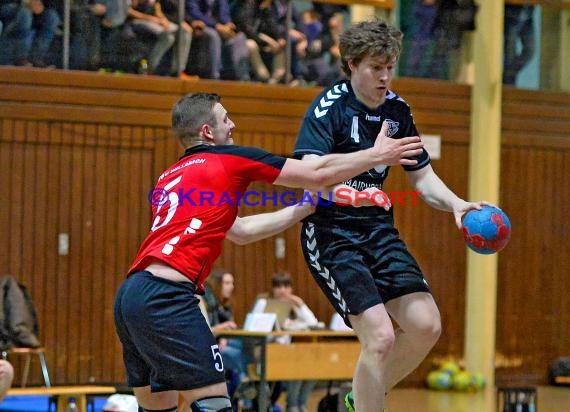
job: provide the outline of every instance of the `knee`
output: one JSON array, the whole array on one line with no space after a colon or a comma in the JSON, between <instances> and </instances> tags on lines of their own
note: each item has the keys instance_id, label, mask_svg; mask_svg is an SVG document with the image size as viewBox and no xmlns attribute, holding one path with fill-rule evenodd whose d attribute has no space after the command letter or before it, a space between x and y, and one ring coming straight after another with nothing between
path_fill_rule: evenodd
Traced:
<instances>
[{"instance_id":1,"label":"knee","mask_svg":"<svg viewBox=\"0 0 570 412\"><path fill-rule=\"evenodd\" d=\"M48 8L47 7L44 11L45 17L44 16L44 21L45 29L51 32L55 32L60 22L60 20L56 10Z\"/></svg>"},{"instance_id":2,"label":"knee","mask_svg":"<svg viewBox=\"0 0 570 412\"><path fill-rule=\"evenodd\" d=\"M15 20L16 24L20 29L25 30L31 30L33 18L33 14L32 13L29 9L25 8L21 8L16 15Z\"/></svg>"},{"instance_id":3,"label":"knee","mask_svg":"<svg viewBox=\"0 0 570 412\"><path fill-rule=\"evenodd\" d=\"M365 353L381 359L385 359L391 351L394 345L395 339L395 335L393 329L382 328L384 329L380 329L369 338L362 341L362 351Z\"/></svg>"},{"instance_id":4,"label":"knee","mask_svg":"<svg viewBox=\"0 0 570 412\"><path fill-rule=\"evenodd\" d=\"M246 45L249 51L252 52L259 52L259 47L255 40L251 39L247 39L246 41Z\"/></svg>"},{"instance_id":5,"label":"knee","mask_svg":"<svg viewBox=\"0 0 570 412\"><path fill-rule=\"evenodd\" d=\"M442 331L441 320L439 316L434 316L427 321L420 324L416 332L417 338L419 340L425 344L431 347L435 345L438 340L440 336Z\"/></svg>"}]
</instances>

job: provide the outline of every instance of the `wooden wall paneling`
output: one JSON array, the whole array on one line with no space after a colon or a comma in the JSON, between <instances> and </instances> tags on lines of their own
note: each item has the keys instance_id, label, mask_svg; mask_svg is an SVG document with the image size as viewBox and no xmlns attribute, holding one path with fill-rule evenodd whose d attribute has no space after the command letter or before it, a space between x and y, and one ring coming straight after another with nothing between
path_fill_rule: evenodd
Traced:
<instances>
[{"instance_id":1,"label":"wooden wall paneling","mask_svg":"<svg viewBox=\"0 0 570 412\"><path fill-rule=\"evenodd\" d=\"M65 256L58 255L58 263L56 271L53 275L57 291L57 309L58 315L56 319L56 340L54 344L56 348L56 355L54 379L54 383L65 382L69 373L68 364L68 358L71 344L69 312L70 312L69 303L70 290L69 285L70 261L79 251L77 239L72 232L72 222L71 207L73 203L72 186L72 177L70 169L72 163L73 147L68 145L52 148L60 153L55 166L59 168L59 180L54 183L54 189L60 193L55 205L58 212L57 219L57 233L69 233L69 254ZM62 126L62 138L67 141L70 137L65 135L70 132Z\"/></svg>"},{"instance_id":2,"label":"wooden wall paneling","mask_svg":"<svg viewBox=\"0 0 570 412\"><path fill-rule=\"evenodd\" d=\"M506 184L504 200L510 212L513 226L513 238L510 246L501 253L506 258L501 260L500 299L498 326L499 332L497 346L501 356L508 360L519 359L521 364L499 371L502 377L532 368L535 374L545 379L546 365L552 360L540 355L531 358L529 354L551 353L546 348L559 345L567 346L568 339L557 340L555 336L560 336L561 325L567 324L569 318L557 312L561 306L556 303L563 299L562 290L568 290L564 267L568 267L568 255L570 251L565 242L556 241L565 229L560 224L561 213L567 208L568 189L559 183L565 181L552 179L559 171L569 173L562 160L567 153L559 153L549 150L536 151L529 148L507 148L505 155L505 164L509 165L513 175L517 176L517 183ZM549 320L550 316L559 321L553 324ZM557 353L562 356L563 350Z\"/></svg>"},{"instance_id":3,"label":"wooden wall paneling","mask_svg":"<svg viewBox=\"0 0 570 412\"><path fill-rule=\"evenodd\" d=\"M124 228L124 220L119 219L119 207L117 194L120 193L122 178L120 166L120 148L110 148L106 153L106 170L113 169L114 173L106 174L105 189L105 213L104 217L105 237L105 252L103 257L105 264L102 269L106 278L103 297L99 306L103 308L103 322L99 325L102 333L102 340L101 345L103 350L99 353L100 377L103 382L113 382L116 377L121 376L121 350L114 329L109 326L113 324L113 293L108 290L110 285L113 285L111 290L116 291L124 279L124 268L119 267L117 250L124 244L118 241L119 232L118 228ZM113 129L108 131L112 133Z\"/></svg>"},{"instance_id":4,"label":"wooden wall paneling","mask_svg":"<svg viewBox=\"0 0 570 412\"><path fill-rule=\"evenodd\" d=\"M105 322L105 312L110 309L100 310L101 305L108 293L107 289L109 284L114 284L110 279L112 275L109 263L105 257L105 251L110 247L105 241L105 236L108 210L105 206L106 200L110 195L107 185L109 174L101 172L112 167L108 159L109 148L96 148L94 156L95 160L95 170L92 187L94 196L93 205L92 228L94 241L92 259L85 265L90 265L93 269L92 277L89 283L89 287L93 309L90 326L90 331L87 337L89 344L90 362L88 379L97 382L103 382L105 359L110 351L114 349L113 344L104 340L104 329L109 329L109 324ZM97 137L104 139L104 135L100 125L97 129Z\"/></svg>"},{"instance_id":5,"label":"wooden wall paneling","mask_svg":"<svg viewBox=\"0 0 570 412\"><path fill-rule=\"evenodd\" d=\"M58 300L59 292L57 286L57 278L59 259L57 251L57 238L59 231L58 213L60 200L60 177L60 170L59 165L60 153L57 141L60 137L61 129L59 124L50 123L48 127L48 136L53 143L44 145L47 154L46 161L42 169L46 176L46 185L47 191L45 201L42 207L45 211L45 220L43 224L46 228L45 246L46 262L45 272L35 272L37 276L41 276L44 280L45 288L39 296L37 291L33 296L38 305L37 298L43 299L43 305L37 306L40 331L40 339L46 348L46 359L50 372L50 378L55 383L56 374L54 370L57 366L56 355L58 336L57 326L60 306ZM34 377L38 378L37 373Z\"/></svg>"},{"instance_id":6,"label":"wooden wall paneling","mask_svg":"<svg viewBox=\"0 0 570 412\"><path fill-rule=\"evenodd\" d=\"M0 267L2 267L2 274L9 274L6 272L10 266L9 261L10 242L8 239L8 234L11 234L11 225L10 204L13 200L8 195L11 191L11 185L12 175L10 166L12 155L11 150L12 144L4 140L0 140L0 164L4 165L5 169L0 175L0 188L2 188L2 193L4 193L1 198L3 202L4 207L0 208L0 227L3 227L2 234L2 245L0 253ZM3 121L3 126L7 122Z\"/></svg>"},{"instance_id":7,"label":"wooden wall paneling","mask_svg":"<svg viewBox=\"0 0 570 412\"><path fill-rule=\"evenodd\" d=\"M80 256L81 266L72 277L79 285L79 294L81 302L80 318L78 324L78 344L79 360L77 382L88 382L91 374L91 362L93 353L91 349L92 341L93 317L94 309L92 300L93 294L92 282L94 278L96 266L92 264L94 255L95 243L93 222L94 218L94 209L96 193L94 193L96 169L95 159L98 151L103 149L87 145L90 136L84 124L82 132L85 144L82 149L83 157L81 167L83 171L82 191L83 203L82 217L80 221L82 236L82 252Z\"/></svg>"},{"instance_id":8,"label":"wooden wall paneling","mask_svg":"<svg viewBox=\"0 0 570 412\"><path fill-rule=\"evenodd\" d=\"M570 119L566 116L570 107L570 99L563 95L506 89L503 108L504 124L501 194L502 205L509 215L513 228L513 234L510 244L501 254L499 261L499 294L497 320L497 350L499 362L497 372L498 383L516 380L526 382L545 382L548 365L553 359L566 354L568 338L568 313L560 314L560 309L570 306L570 300L565 292L570 286L566 269L569 265L570 248L565 240L567 229L563 223L569 211L570 192L567 181L568 172ZM539 114L542 125L538 124Z\"/></svg>"}]
</instances>

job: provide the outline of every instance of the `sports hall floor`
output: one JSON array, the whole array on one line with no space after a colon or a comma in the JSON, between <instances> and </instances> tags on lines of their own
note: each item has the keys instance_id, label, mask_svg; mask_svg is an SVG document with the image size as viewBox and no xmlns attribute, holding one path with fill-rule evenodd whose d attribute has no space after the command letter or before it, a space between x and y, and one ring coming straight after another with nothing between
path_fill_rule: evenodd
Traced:
<instances>
[{"instance_id":1,"label":"sports hall floor","mask_svg":"<svg viewBox=\"0 0 570 412\"><path fill-rule=\"evenodd\" d=\"M495 392L491 389L474 393L442 392L423 389L395 389L387 396L386 412L503 412L498 410ZM570 412L570 387L541 386L537 388L538 400L536 412ZM309 412L317 412L318 401L325 395L326 390L315 390L308 405Z\"/></svg>"},{"instance_id":2,"label":"sports hall floor","mask_svg":"<svg viewBox=\"0 0 570 412\"><path fill-rule=\"evenodd\" d=\"M472 393L440 392L423 389L396 389L388 395L386 408L387 412L504 412L497 409L496 397L493 390L487 390L482 392ZM536 412L570 412L570 387L561 387L543 386L538 388L538 401ZM17 397L9 396L0 405L0 412L48 412L48 401L46 396ZM318 401L326 394L326 389L318 389L313 392L308 405L309 412L317 412ZM98 396L94 401L95 412L101 412L106 399ZM278 402L280 406L284 407L284 395Z\"/></svg>"}]
</instances>

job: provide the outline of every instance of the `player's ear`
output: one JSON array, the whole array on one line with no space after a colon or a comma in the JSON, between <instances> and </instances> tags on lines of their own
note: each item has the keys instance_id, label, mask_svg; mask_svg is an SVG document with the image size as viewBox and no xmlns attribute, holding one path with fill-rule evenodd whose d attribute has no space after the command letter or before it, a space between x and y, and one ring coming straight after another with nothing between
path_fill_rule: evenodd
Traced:
<instances>
[{"instance_id":1,"label":"player's ear","mask_svg":"<svg viewBox=\"0 0 570 412\"><path fill-rule=\"evenodd\" d=\"M203 124L200 129L200 134L203 140L207 142L213 142L214 138L213 134L213 130L209 124Z\"/></svg>"},{"instance_id":2,"label":"player's ear","mask_svg":"<svg viewBox=\"0 0 570 412\"><path fill-rule=\"evenodd\" d=\"M349 59L348 62L349 69L352 71L357 67L357 65L354 61L354 59Z\"/></svg>"}]
</instances>

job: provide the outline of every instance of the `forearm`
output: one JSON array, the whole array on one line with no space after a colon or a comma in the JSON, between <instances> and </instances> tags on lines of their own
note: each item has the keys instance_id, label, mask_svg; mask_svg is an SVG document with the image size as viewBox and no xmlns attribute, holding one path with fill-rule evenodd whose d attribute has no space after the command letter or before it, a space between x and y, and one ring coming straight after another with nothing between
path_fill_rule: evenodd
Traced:
<instances>
[{"instance_id":1,"label":"forearm","mask_svg":"<svg viewBox=\"0 0 570 412\"><path fill-rule=\"evenodd\" d=\"M376 157L371 149L345 154L330 154L323 156L314 156L304 160L287 159L280 175L276 180L275 184L291 187L302 187L308 190L315 191L321 191L325 188L346 180L374 167L374 165L381 163Z\"/></svg>"},{"instance_id":2,"label":"forearm","mask_svg":"<svg viewBox=\"0 0 570 412\"><path fill-rule=\"evenodd\" d=\"M237 218L227 236L232 242L242 245L254 242L277 234L287 229L307 216L312 213L312 209L303 204L303 206L293 205L273 212Z\"/></svg>"},{"instance_id":3,"label":"forearm","mask_svg":"<svg viewBox=\"0 0 570 412\"><path fill-rule=\"evenodd\" d=\"M371 149L345 154L329 154L324 156L312 157L307 160L310 163L316 174L322 174L323 187L329 187L358 175L372 168L376 165L382 163L382 159L375 155Z\"/></svg>"},{"instance_id":4,"label":"forearm","mask_svg":"<svg viewBox=\"0 0 570 412\"><path fill-rule=\"evenodd\" d=\"M303 322L310 326L315 325L319 322L318 321L316 317L312 311L310 310L306 304L301 305L303 306L297 307L297 305L294 309L298 320Z\"/></svg>"},{"instance_id":5,"label":"forearm","mask_svg":"<svg viewBox=\"0 0 570 412\"><path fill-rule=\"evenodd\" d=\"M460 198L444 184L444 182L433 172L425 173L426 174L412 183L416 191L421 193L420 196L425 202L433 208L449 212L453 212L463 209L467 203L467 202Z\"/></svg>"}]
</instances>

